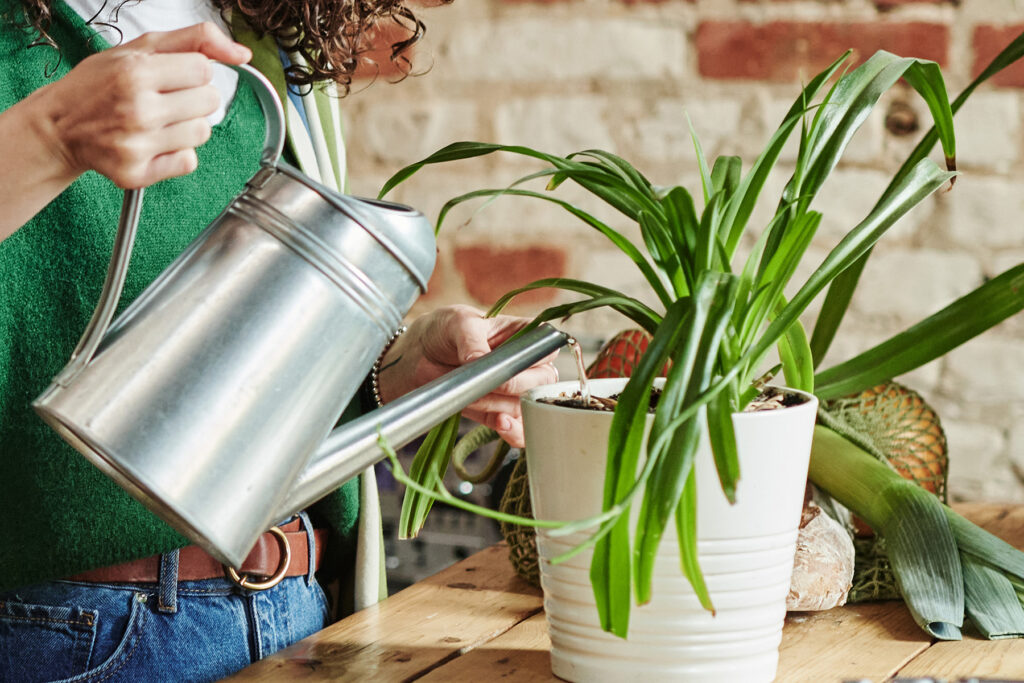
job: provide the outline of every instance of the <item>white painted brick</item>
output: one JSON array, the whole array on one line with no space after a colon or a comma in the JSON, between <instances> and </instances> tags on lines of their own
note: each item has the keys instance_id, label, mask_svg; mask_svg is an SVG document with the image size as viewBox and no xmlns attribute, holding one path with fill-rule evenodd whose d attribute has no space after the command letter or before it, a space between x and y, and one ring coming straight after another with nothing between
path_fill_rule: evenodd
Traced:
<instances>
[{"instance_id":1,"label":"white painted brick","mask_svg":"<svg viewBox=\"0 0 1024 683\"><path fill-rule=\"evenodd\" d=\"M996 276L1012 268L1024 263L1024 248L1000 250L992 254L990 259L991 267L987 272L991 276ZM1022 242L1024 242L1024 230L1022 230Z\"/></svg>"},{"instance_id":2,"label":"white painted brick","mask_svg":"<svg viewBox=\"0 0 1024 683\"><path fill-rule=\"evenodd\" d=\"M1008 450L1010 461L1013 465L1019 477L1024 475L1024 423L1017 419L1010 430L1009 439Z\"/></svg>"},{"instance_id":3,"label":"white painted brick","mask_svg":"<svg viewBox=\"0 0 1024 683\"><path fill-rule=\"evenodd\" d=\"M543 82L575 79L638 80L678 79L686 74L687 52L686 37L683 30L660 25L656 22L619 18L579 18L554 21L539 17L503 19L482 30L478 25L454 35L446 47L448 70L452 76L466 80L491 80L499 82Z\"/></svg>"},{"instance_id":4,"label":"white painted brick","mask_svg":"<svg viewBox=\"0 0 1024 683\"><path fill-rule=\"evenodd\" d=\"M869 214L891 180L891 176L879 171L840 167L833 170L821 189L811 208L822 213L822 221L816 236L817 243L831 249ZM880 241L885 244L906 239L930 207L923 204L916 207L889 229Z\"/></svg>"},{"instance_id":5,"label":"white painted brick","mask_svg":"<svg viewBox=\"0 0 1024 683\"><path fill-rule=\"evenodd\" d=\"M959 167L968 169L980 167L1004 171L1010 171L1019 159L1021 140L1021 116L1020 95L1014 90L975 92L957 114L954 123L957 140L957 157Z\"/></svg>"},{"instance_id":6,"label":"white painted brick","mask_svg":"<svg viewBox=\"0 0 1024 683\"><path fill-rule=\"evenodd\" d=\"M982 283L982 273L979 265L971 257L927 249L912 250L900 249L885 251L879 249L872 255L865 268L854 296L853 306L861 313L894 317L907 322L916 322L937 311Z\"/></svg>"},{"instance_id":7,"label":"white painted brick","mask_svg":"<svg viewBox=\"0 0 1024 683\"><path fill-rule=\"evenodd\" d=\"M1019 340L1011 340L987 336L981 336L970 341L947 354L947 365L943 383L944 392L966 402L976 402L982 405L997 405L1009 401L1024 402L1024 344Z\"/></svg>"},{"instance_id":8,"label":"white painted brick","mask_svg":"<svg viewBox=\"0 0 1024 683\"><path fill-rule=\"evenodd\" d=\"M602 99L590 96L573 97L545 97L513 100L499 105L494 112L494 123L496 131L496 141L504 144L529 146L546 153L561 155L592 148L615 152L616 146L604 118L605 103Z\"/></svg>"},{"instance_id":9,"label":"white painted brick","mask_svg":"<svg viewBox=\"0 0 1024 683\"><path fill-rule=\"evenodd\" d=\"M854 135L840 159L840 163L850 163L867 164L877 160L880 152L884 135L884 107L878 104ZM771 137L782 124L788 111L800 93L799 85L794 84L790 92L782 96L778 95L777 88L769 92L767 87L754 92L759 99L761 147L765 146ZM796 129L792 132L780 157L782 161L795 162L799 148L800 124ZM813 118L813 112L809 112L806 120L809 125Z\"/></svg>"},{"instance_id":10,"label":"white painted brick","mask_svg":"<svg viewBox=\"0 0 1024 683\"><path fill-rule=\"evenodd\" d=\"M432 99L413 102L407 100L377 103L372 106L361 108L355 121L350 124L347 131L351 147L359 153L369 154L380 162L394 165L396 170L403 165L416 161L457 140L474 139L478 137L476 103L468 101Z\"/></svg>"},{"instance_id":11,"label":"white painted brick","mask_svg":"<svg viewBox=\"0 0 1024 683\"><path fill-rule=\"evenodd\" d=\"M954 500L964 500L1019 501L1024 499L1020 483L1005 455L1006 437L1001 429L987 425L949 420L943 420L943 425L947 438L950 462L948 486L950 498Z\"/></svg>"},{"instance_id":12,"label":"white painted brick","mask_svg":"<svg viewBox=\"0 0 1024 683\"><path fill-rule=\"evenodd\" d=\"M987 248L1021 247L1024 241L1021 217L1024 213L1024 184L1019 177L1003 178L966 172L959 178L953 190L937 196L937 204L941 211L936 213L941 221L944 233L958 244L970 249Z\"/></svg>"},{"instance_id":13,"label":"white painted brick","mask_svg":"<svg viewBox=\"0 0 1024 683\"><path fill-rule=\"evenodd\" d=\"M848 312L820 368L824 369L852 359L861 353L890 338L902 329L896 328L881 330L864 324L854 312ZM940 380L942 368L942 359L937 359L919 368L899 376L894 379L922 394L926 401L931 402ZM808 336L813 328L807 325Z\"/></svg>"},{"instance_id":14,"label":"white painted brick","mask_svg":"<svg viewBox=\"0 0 1024 683\"><path fill-rule=\"evenodd\" d=\"M696 95L685 99L659 99L652 102L633 103L623 134L629 149L638 155L647 159L691 164L695 163L696 156L687 119L688 115L710 166L716 157L723 154L734 154L742 107L738 99L723 99L705 100Z\"/></svg>"}]
</instances>

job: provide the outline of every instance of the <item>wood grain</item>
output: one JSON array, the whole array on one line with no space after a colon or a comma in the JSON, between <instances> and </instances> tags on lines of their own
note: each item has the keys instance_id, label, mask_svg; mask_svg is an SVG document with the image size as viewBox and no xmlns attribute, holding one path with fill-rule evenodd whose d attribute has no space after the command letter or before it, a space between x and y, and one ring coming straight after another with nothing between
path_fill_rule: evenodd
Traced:
<instances>
[{"instance_id":1,"label":"wood grain","mask_svg":"<svg viewBox=\"0 0 1024 683\"><path fill-rule=\"evenodd\" d=\"M547 682L560 680L552 674L550 660L550 642L545 615L541 612L524 621L492 641L440 666L421 679L425 683L449 683L459 681L491 681L504 680L528 683Z\"/></svg>"},{"instance_id":2,"label":"wood grain","mask_svg":"<svg viewBox=\"0 0 1024 683\"><path fill-rule=\"evenodd\" d=\"M792 613L787 616L780 648L780 658L776 681L788 683L827 683L850 680L884 681L899 671L903 665L927 649L931 642L929 636L917 626L901 601L856 604L815 613Z\"/></svg>"},{"instance_id":3,"label":"wood grain","mask_svg":"<svg viewBox=\"0 0 1024 683\"><path fill-rule=\"evenodd\" d=\"M507 558L507 546L500 544L484 550L461 562L303 640L247 668L230 679L234 681L404 681L423 675L442 663L492 640L542 609L540 591L516 576Z\"/></svg>"},{"instance_id":4,"label":"wood grain","mask_svg":"<svg viewBox=\"0 0 1024 683\"><path fill-rule=\"evenodd\" d=\"M507 558L507 546L500 544L483 551L244 670L230 680L240 681L405 681L421 679L432 683L503 680L532 682L558 681L550 672L549 641L540 592L517 577ZM777 682L790 683L838 683L851 680L886 681L897 675L908 678L928 676L954 680L963 677L1024 678L1024 643L1020 640L988 641L967 637L961 642L934 643L914 623L902 601L851 605L822 612L789 614L783 633ZM1024 506L989 504L966 504L954 506L964 516L1019 548L1024 548Z\"/></svg>"},{"instance_id":5,"label":"wood grain","mask_svg":"<svg viewBox=\"0 0 1024 683\"><path fill-rule=\"evenodd\" d=\"M900 670L899 677L939 677L951 679L982 677L1006 680L1024 678L1024 642L1018 639L988 641L975 637L965 636L962 642L940 642L935 644Z\"/></svg>"}]
</instances>

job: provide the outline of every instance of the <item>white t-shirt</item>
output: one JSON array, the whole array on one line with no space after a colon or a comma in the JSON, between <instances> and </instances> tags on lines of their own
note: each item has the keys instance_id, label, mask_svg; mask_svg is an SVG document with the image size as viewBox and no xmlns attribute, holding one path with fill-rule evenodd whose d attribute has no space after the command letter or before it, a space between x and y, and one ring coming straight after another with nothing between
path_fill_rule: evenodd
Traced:
<instances>
[{"instance_id":1,"label":"white t-shirt","mask_svg":"<svg viewBox=\"0 0 1024 683\"><path fill-rule=\"evenodd\" d=\"M121 7L121 0L105 0L64 0L85 20L91 19L100 12L91 26L112 45L128 42L149 31L171 31L206 21L213 22L229 34L227 25L218 11L206 0L130 0ZM238 77L236 71L221 65L214 65L213 84L221 94L221 105L208 119L212 126L223 119L228 105L235 93ZM123 35L123 39L116 31L99 24L110 24L117 27Z\"/></svg>"}]
</instances>

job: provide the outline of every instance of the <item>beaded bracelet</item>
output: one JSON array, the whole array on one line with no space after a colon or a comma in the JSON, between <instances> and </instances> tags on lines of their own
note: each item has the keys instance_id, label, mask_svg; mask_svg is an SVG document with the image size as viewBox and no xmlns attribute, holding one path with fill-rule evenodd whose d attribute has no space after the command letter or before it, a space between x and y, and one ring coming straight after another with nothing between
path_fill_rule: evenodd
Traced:
<instances>
[{"instance_id":1,"label":"beaded bracelet","mask_svg":"<svg viewBox=\"0 0 1024 683\"><path fill-rule=\"evenodd\" d=\"M383 360L385 356L397 338L407 331L407 326L401 325L390 337L371 369L370 376L370 381L372 397L378 407L383 407L384 403L380 394L379 377Z\"/></svg>"}]
</instances>

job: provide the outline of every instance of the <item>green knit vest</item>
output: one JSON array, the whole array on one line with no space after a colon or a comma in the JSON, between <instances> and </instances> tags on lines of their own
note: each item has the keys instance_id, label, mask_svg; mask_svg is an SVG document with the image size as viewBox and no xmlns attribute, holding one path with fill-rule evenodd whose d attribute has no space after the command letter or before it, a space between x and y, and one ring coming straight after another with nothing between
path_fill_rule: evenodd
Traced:
<instances>
[{"instance_id":1,"label":"green knit vest","mask_svg":"<svg viewBox=\"0 0 1024 683\"><path fill-rule=\"evenodd\" d=\"M0 244L0 589L15 587L171 550L189 543L143 507L63 441L33 413L30 404L68 360L97 303L113 245L122 194L108 179L89 171L30 221ZM223 122L214 127L211 139L198 150L199 170L187 176L167 180L148 188L120 308L135 298L238 193L257 169L264 135L263 117L253 93L241 84ZM31 47L32 33L0 22L0 111L5 110L35 90L65 75L77 63L105 45L75 12L58 0L50 33L61 52L45 46ZM318 510L351 547L358 511L358 485L354 480L319 504ZM0 0L0 13L11 14L10 0ZM4 164L33 163L33 159L3 159Z\"/></svg>"}]
</instances>

